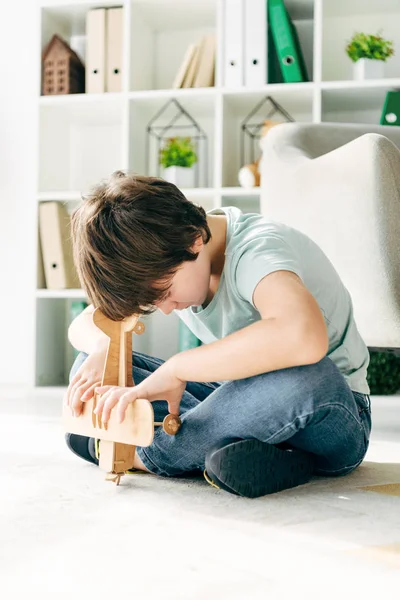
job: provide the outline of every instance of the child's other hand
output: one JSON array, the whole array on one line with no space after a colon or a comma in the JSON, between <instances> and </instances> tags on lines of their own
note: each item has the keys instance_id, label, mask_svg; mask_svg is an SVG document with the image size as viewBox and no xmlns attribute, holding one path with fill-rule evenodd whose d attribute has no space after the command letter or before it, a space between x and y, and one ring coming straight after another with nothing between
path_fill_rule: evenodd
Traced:
<instances>
[{"instance_id":1,"label":"child's other hand","mask_svg":"<svg viewBox=\"0 0 400 600\"><path fill-rule=\"evenodd\" d=\"M186 386L186 382L179 379L175 374L173 361L170 359L164 363L150 375L144 379L141 383L133 387L106 386L98 387L96 391L101 395L96 407L95 413L101 415L102 421L107 422L110 418L111 412L117 405L117 421L120 423L124 420L127 407L131 403L140 398L148 399L149 401L162 400L167 400L170 414L179 415L179 408L183 393Z\"/></svg>"},{"instance_id":2,"label":"child's other hand","mask_svg":"<svg viewBox=\"0 0 400 600\"><path fill-rule=\"evenodd\" d=\"M107 350L103 348L99 349L91 353L80 367L71 381L67 390L64 400L65 404L71 408L73 415L77 417L82 413L83 403L88 401L93 397L95 388L101 384Z\"/></svg>"}]
</instances>

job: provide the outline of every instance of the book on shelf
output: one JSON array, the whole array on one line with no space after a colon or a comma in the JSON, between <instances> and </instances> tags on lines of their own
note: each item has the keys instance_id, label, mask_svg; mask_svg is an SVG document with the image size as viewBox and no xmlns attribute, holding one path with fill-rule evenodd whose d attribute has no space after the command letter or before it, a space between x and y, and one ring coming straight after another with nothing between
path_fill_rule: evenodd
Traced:
<instances>
[{"instance_id":1,"label":"book on shelf","mask_svg":"<svg viewBox=\"0 0 400 600\"><path fill-rule=\"evenodd\" d=\"M193 87L193 85L196 75L198 69L200 53L200 47L196 44L193 51L190 62L186 70L184 78L181 86L179 87L185 88L189 88Z\"/></svg>"},{"instance_id":2,"label":"book on shelf","mask_svg":"<svg viewBox=\"0 0 400 600\"><path fill-rule=\"evenodd\" d=\"M192 43L188 46L171 88L175 89L195 87L210 87L214 86L215 72L216 39L214 34L210 34L202 37L198 43Z\"/></svg>"},{"instance_id":3,"label":"book on shelf","mask_svg":"<svg viewBox=\"0 0 400 600\"><path fill-rule=\"evenodd\" d=\"M210 34L203 37L200 42L198 66L195 80L193 86L197 88L202 87L210 87L214 86L215 72L216 39L214 34Z\"/></svg>"},{"instance_id":4,"label":"book on shelf","mask_svg":"<svg viewBox=\"0 0 400 600\"><path fill-rule=\"evenodd\" d=\"M177 89L182 87L185 80L186 75L190 67L191 62L196 52L197 45L193 43L188 46L182 62L177 73L172 86L173 89Z\"/></svg>"}]
</instances>

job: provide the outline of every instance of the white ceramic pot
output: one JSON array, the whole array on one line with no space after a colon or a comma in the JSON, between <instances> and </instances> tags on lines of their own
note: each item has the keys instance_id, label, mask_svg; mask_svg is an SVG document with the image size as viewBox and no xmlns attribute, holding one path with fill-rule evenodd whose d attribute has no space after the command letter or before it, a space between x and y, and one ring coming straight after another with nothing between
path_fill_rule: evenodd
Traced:
<instances>
[{"instance_id":1,"label":"white ceramic pot","mask_svg":"<svg viewBox=\"0 0 400 600\"><path fill-rule=\"evenodd\" d=\"M168 181L174 184L180 188L190 188L194 187L194 167L186 167L173 166L166 168L163 172L163 178Z\"/></svg>"},{"instance_id":2,"label":"white ceramic pot","mask_svg":"<svg viewBox=\"0 0 400 600\"><path fill-rule=\"evenodd\" d=\"M354 79L360 81L368 79L380 79L384 77L384 61L380 60L363 58L357 61L354 65Z\"/></svg>"}]
</instances>

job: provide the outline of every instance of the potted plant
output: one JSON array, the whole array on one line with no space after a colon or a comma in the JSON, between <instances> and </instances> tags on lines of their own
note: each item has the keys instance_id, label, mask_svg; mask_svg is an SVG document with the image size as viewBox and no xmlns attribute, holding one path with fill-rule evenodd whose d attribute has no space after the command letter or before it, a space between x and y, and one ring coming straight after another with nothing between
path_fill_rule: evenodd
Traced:
<instances>
[{"instance_id":1,"label":"potted plant","mask_svg":"<svg viewBox=\"0 0 400 600\"><path fill-rule=\"evenodd\" d=\"M388 58L394 55L393 42L385 39L378 34L377 35L361 33L355 33L352 39L348 43L346 47L346 51L350 59L355 63L354 68L354 75L356 80L382 78L384 73L384 64Z\"/></svg>"},{"instance_id":2,"label":"potted plant","mask_svg":"<svg viewBox=\"0 0 400 600\"><path fill-rule=\"evenodd\" d=\"M160 151L160 163L163 167L163 178L181 188L194 187L194 170L193 166L198 160L191 137L171 137L166 140L165 146Z\"/></svg>"}]
</instances>

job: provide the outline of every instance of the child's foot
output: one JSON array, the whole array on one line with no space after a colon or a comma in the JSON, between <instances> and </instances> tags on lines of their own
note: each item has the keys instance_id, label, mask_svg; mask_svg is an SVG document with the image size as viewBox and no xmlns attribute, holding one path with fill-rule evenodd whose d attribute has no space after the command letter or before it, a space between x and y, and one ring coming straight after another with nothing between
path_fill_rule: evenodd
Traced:
<instances>
[{"instance_id":1,"label":"child's foot","mask_svg":"<svg viewBox=\"0 0 400 600\"><path fill-rule=\"evenodd\" d=\"M99 460L96 456L95 439L93 438L71 433L65 433L65 439L68 447L73 453L87 461L97 465L99 464Z\"/></svg>"},{"instance_id":2,"label":"child's foot","mask_svg":"<svg viewBox=\"0 0 400 600\"><path fill-rule=\"evenodd\" d=\"M277 492L303 484L309 481L312 475L314 467L314 457L310 454L296 449L282 450L273 445L252 439L235 442L212 450L206 456L204 476L210 484L222 489L238 495L252 498Z\"/></svg>"}]
</instances>

